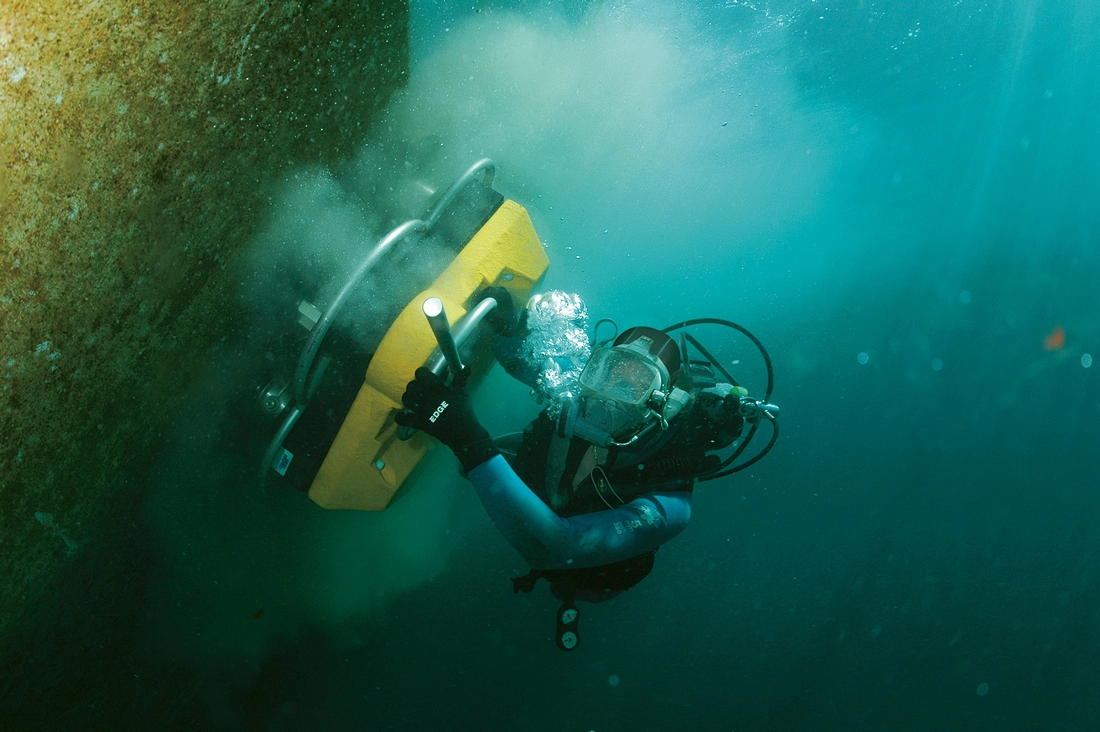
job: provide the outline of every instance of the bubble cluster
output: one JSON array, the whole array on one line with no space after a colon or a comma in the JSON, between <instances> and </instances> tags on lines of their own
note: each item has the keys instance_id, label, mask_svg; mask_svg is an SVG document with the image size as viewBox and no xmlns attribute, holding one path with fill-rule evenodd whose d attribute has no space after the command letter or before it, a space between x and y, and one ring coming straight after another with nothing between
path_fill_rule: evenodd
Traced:
<instances>
[{"instance_id":1,"label":"bubble cluster","mask_svg":"<svg viewBox=\"0 0 1100 732\"><path fill-rule=\"evenodd\" d=\"M586 306L578 295L554 290L535 297L528 306L526 322L528 333L521 357L538 375L535 391L540 399L551 402L551 416L555 416L555 407L560 408L560 400L566 393L575 392L580 373L591 354L591 347L587 331L588 315Z\"/></svg>"}]
</instances>

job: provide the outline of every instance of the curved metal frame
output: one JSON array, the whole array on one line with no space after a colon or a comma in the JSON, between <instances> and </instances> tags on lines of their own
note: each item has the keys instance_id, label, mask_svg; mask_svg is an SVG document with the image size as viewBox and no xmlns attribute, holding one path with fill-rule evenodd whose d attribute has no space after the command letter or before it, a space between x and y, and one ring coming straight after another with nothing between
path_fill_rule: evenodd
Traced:
<instances>
[{"instance_id":1,"label":"curved metal frame","mask_svg":"<svg viewBox=\"0 0 1100 732\"><path fill-rule=\"evenodd\" d=\"M466 170L442 195L425 220L419 219L408 220L391 230L375 245L344 285L314 326L299 359L294 378L294 395L296 401L303 404L307 401L306 386L314 359L331 325L353 291L372 270L386 253L409 235L422 233L434 225L462 188L479 173L483 173L483 183L490 186L495 176L495 164L490 158L483 158Z\"/></svg>"},{"instance_id":2,"label":"curved metal frame","mask_svg":"<svg viewBox=\"0 0 1100 732\"><path fill-rule=\"evenodd\" d=\"M392 248L411 234L421 234L435 224L463 187L481 173L484 185L491 186L495 175L495 163L489 158L483 158L472 165L452 183L430 210L426 219L409 219L388 232L368 253L312 328L298 361L293 382L295 404L277 431L266 452L261 472L261 485L266 481L267 471L290 431L306 407L321 374L314 373L311 379L314 361L325 337L339 313L354 290ZM479 309L476 308L463 319L463 324ZM497 304L493 301L477 320ZM456 340L461 343L468 333L459 338L456 331Z\"/></svg>"},{"instance_id":3,"label":"curved metal frame","mask_svg":"<svg viewBox=\"0 0 1100 732\"><path fill-rule=\"evenodd\" d=\"M262 486L266 484L267 472L271 467L287 436L300 417L304 410L301 406L295 405L279 427L264 456L259 477Z\"/></svg>"}]
</instances>

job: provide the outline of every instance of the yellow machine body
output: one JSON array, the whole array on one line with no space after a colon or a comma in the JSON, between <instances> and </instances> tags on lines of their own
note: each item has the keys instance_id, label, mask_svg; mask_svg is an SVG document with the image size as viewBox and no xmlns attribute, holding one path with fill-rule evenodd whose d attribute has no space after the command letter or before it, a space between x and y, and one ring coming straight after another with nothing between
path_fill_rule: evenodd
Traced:
<instances>
[{"instance_id":1,"label":"yellow machine body","mask_svg":"<svg viewBox=\"0 0 1100 732\"><path fill-rule=\"evenodd\" d=\"M499 286L510 290L515 303L524 303L548 267L548 259L525 208L507 199L431 286L411 301L386 333L371 360L362 385L309 490L309 497L323 508L383 511L434 441L420 432L407 441L398 440L394 416L402 407L401 398L416 369L425 364L437 345L422 308L426 299L439 296L452 323L465 316L469 299L487 286ZM476 388L494 362L487 338L479 339L467 359L472 371L468 388Z\"/></svg>"}]
</instances>

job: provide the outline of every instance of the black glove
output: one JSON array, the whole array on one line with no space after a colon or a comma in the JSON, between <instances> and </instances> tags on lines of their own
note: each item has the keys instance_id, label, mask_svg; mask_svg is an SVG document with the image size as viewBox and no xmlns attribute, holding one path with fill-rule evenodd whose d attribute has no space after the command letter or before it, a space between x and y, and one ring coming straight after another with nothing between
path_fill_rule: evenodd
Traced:
<instances>
[{"instance_id":1,"label":"black glove","mask_svg":"<svg viewBox=\"0 0 1100 732\"><path fill-rule=\"evenodd\" d=\"M480 424L470 405L470 396L463 391L458 391L445 384L442 379L423 366L415 371L415 379L408 384L401 400L408 411L398 413L394 420L400 425L420 430L436 438L454 452L466 472L498 454L489 434Z\"/></svg>"},{"instance_id":2,"label":"black glove","mask_svg":"<svg viewBox=\"0 0 1100 732\"><path fill-rule=\"evenodd\" d=\"M490 296L497 301L497 307L485 316L485 320L493 331L499 335L506 336L514 335L516 328L516 318L514 301L510 292L503 287L495 286L481 291L474 302L474 306Z\"/></svg>"}]
</instances>

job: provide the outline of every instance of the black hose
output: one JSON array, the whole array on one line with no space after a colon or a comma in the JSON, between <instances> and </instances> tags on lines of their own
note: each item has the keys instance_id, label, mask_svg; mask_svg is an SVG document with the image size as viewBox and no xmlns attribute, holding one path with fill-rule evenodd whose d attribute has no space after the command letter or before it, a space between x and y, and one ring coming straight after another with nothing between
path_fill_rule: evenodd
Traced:
<instances>
[{"instance_id":1,"label":"black hose","mask_svg":"<svg viewBox=\"0 0 1100 732\"><path fill-rule=\"evenodd\" d=\"M734 452L718 466L718 472L697 476L699 481L711 480L743 470L757 462L772 449L777 440L779 432L777 420L767 411L762 414L771 422L773 433L767 445L757 454L745 462L733 467L728 467L740 457L753 439L760 424L759 419L754 421L748 433ZM767 387L763 402L769 402L774 386L774 371L770 356L764 346L750 331L738 324L728 320L713 318L701 318L684 321L665 328L662 332L669 333L691 326L713 324L734 329L749 338L758 349L764 361L767 373ZM696 347L707 359L732 385L738 386L730 373L690 334L684 334L687 341Z\"/></svg>"},{"instance_id":2,"label":"black hose","mask_svg":"<svg viewBox=\"0 0 1100 732\"><path fill-rule=\"evenodd\" d=\"M702 345L699 341L689 334L684 334L687 341L695 346L713 366L717 368L722 375L726 378L728 383L734 386L740 386L738 382L732 376Z\"/></svg>"},{"instance_id":3,"label":"black hose","mask_svg":"<svg viewBox=\"0 0 1100 732\"><path fill-rule=\"evenodd\" d=\"M766 366L768 381L765 395L763 401L769 402L774 386L774 372L770 357L765 347L752 333L742 326L727 320L714 318L700 318L681 322L662 329L666 333L670 333L685 327L707 324L715 324L736 330L749 338L761 353ZM725 375L728 374L723 367L704 350L700 348L704 355ZM698 342L693 338L691 339L698 349Z\"/></svg>"},{"instance_id":4,"label":"black hose","mask_svg":"<svg viewBox=\"0 0 1100 732\"><path fill-rule=\"evenodd\" d=\"M732 454L722 461L720 468L723 469L732 464L745 450L753 439L759 427L759 420L752 422L749 432Z\"/></svg>"},{"instance_id":5,"label":"black hose","mask_svg":"<svg viewBox=\"0 0 1100 732\"><path fill-rule=\"evenodd\" d=\"M704 481L716 479L746 469L760 460L770 451L776 442L778 437L779 431L777 420L770 414L765 411L764 415L770 421L773 428L773 434L767 445L755 456L741 464L723 471L708 475L699 477L698 481ZM753 427L748 438L743 442L741 447L738 451L738 455L748 443L752 436L759 422L756 422Z\"/></svg>"},{"instance_id":6,"label":"black hose","mask_svg":"<svg viewBox=\"0 0 1100 732\"><path fill-rule=\"evenodd\" d=\"M594 346L600 346L615 339L619 333L617 322L611 318L602 318L597 321L593 327L592 341ZM603 341L597 341L598 332L599 326L605 323L609 323L613 325L615 329L614 333L608 338Z\"/></svg>"}]
</instances>

